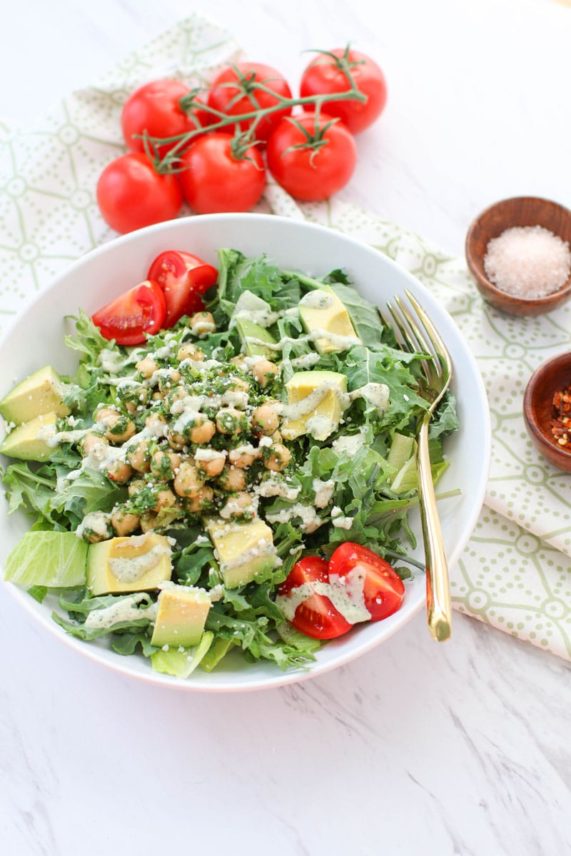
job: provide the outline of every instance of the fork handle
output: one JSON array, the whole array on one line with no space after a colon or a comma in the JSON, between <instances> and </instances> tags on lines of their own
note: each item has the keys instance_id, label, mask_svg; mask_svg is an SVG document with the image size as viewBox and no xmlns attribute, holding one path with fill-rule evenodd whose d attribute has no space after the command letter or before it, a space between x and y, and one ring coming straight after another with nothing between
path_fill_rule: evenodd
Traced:
<instances>
[{"instance_id":1,"label":"fork handle","mask_svg":"<svg viewBox=\"0 0 571 856\"><path fill-rule=\"evenodd\" d=\"M434 640L441 642L449 638L451 634L451 605L447 562L439 515L436 500L429 453L428 432L431 413L427 413L422 423L418 438L417 466L418 472L420 508L426 560L426 587L427 617L429 629Z\"/></svg>"}]
</instances>

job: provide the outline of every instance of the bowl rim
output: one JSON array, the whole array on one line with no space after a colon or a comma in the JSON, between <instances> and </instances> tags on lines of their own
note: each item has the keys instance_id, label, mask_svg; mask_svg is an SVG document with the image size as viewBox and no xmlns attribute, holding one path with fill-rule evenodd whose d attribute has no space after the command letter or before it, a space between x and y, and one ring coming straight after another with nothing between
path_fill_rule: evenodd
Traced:
<instances>
[{"instance_id":1,"label":"bowl rim","mask_svg":"<svg viewBox=\"0 0 571 856\"><path fill-rule=\"evenodd\" d=\"M100 655L99 649L65 633L49 616L39 616L28 593L4 579L0 572L0 582L24 608L30 617L41 624L56 638L73 650L104 667L123 675L156 686L188 692L228 693L268 690L300 682L325 674L369 652L391 637L411 620L424 606L422 599L405 613L399 611L393 615L391 624L382 637L369 639L355 649L350 648L329 662L312 664L306 670L298 669L282 672L276 667L276 674L241 685L231 681L210 685L153 672L151 668L146 672L135 672L123 664L120 654L112 662ZM187 221L209 221L214 224L229 221L257 223L268 221L288 226L296 225L308 231L324 233L374 256L380 255L387 264L435 301L428 288L410 272L376 248L364 241L321 224L270 214L251 212L195 215L162 222L115 238L97 247L81 256L57 275L27 303L9 323L0 337L0 347L22 320L49 291L57 287L60 280L73 274L91 260L105 254L111 247L124 246L142 240L148 235L167 231L172 225ZM474 530L483 505L491 458L491 420L485 386L475 358L459 329L458 334L464 346L464 358L469 366L483 405L481 414L484 425L482 443L479 449L483 465L477 482L469 493L477 499L473 504L462 536L448 557L450 569L457 562ZM452 325L457 326L446 308L440 306Z\"/></svg>"},{"instance_id":2,"label":"bowl rim","mask_svg":"<svg viewBox=\"0 0 571 856\"><path fill-rule=\"evenodd\" d=\"M523 412L526 425L541 448L549 451L552 455L556 454L560 456L562 461L571 462L571 449L565 449L547 439L540 427L540 423L535 417L531 418L530 414L535 412L533 407L534 397L543 376L549 367L559 363L563 366L567 363L571 371L571 351L564 351L547 359L536 368L529 379L524 392L523 403Z\"/></svg>"},{"instance_id":3,"label":"bowl rim","mask_svg":"<svg viewBox=\"0 0 571 856\"><path fill-rule=\"evenodd\" d=\"M545 197L531 196L515 196L499 200L489 205L478 214L471 222L466 235L465 244L465 254L467 263L471 273L476 278L478 285L491 294L524 306L548 307L567 296L571 291L571 273L561 287L549 294L534 298L522 297L502 290L491 281L486 274L483 263L485 257L482 257L482 271L473 262L474 255L472 249L473 234L483 218L494 210L509 203L520 202L546 203L562 211L571 219L571 210L563 204ZM504 231L511 227L506 225Z\"/></svg>"}]
</instances>

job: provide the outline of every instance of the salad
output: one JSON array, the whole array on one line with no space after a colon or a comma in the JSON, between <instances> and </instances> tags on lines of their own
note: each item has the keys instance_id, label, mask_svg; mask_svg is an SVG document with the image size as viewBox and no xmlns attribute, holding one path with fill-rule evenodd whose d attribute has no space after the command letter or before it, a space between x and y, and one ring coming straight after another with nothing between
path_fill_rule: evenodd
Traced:
<instances>
[{"instance_id":1,"label":"salad","mask_svg":"<svg viewBox=\"0 0 571 856\"><path fill-rule=\"evenodd\" d=\"M428 404L419 393L420 363L427 355L406 353L340 269L321 279L277 268L266 256L248 258L233 249L222 249L217 269L186 252L169 251L156 258L145 281L92 315L80 313L65 344L79 354L78 371L68 378L47 365L20 383L0 403L7 430L0 452L12 460L1 475L11 512L22 509L32 515L33 525L6 560L5 578L53 605L53 619L69 634L87 642L103 639L118 654L147 656L155 670L186 677L198 666L210 672L233 650L250 661L268 660L283 668L308 665L323 642L353 631L357 624L382 620L399 609L406 595L403 581L416 571L407 551L415 542L406 514L418 503L415 458L417 425ZM453 395L446 396L431 426L431 457L435 479L445 471L442 440L458 426Z\"/></svg>"}]
</instances>

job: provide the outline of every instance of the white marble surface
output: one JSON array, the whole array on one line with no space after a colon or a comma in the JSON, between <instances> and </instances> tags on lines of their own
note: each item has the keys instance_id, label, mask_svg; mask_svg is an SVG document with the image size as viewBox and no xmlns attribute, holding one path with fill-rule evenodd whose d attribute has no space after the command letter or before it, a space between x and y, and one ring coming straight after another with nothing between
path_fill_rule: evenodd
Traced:
<instances>
[{"instance_id":1,"label":"white marble surface","mask_svg":"<svg viewBox=\"0 0 571 856\"><path fill-rule=\"evenodd\" d=\"M429 641L421 617L379 650L328 676L285 690L223 698L161 691L126 681L81 658L32 625L14 603L2 601L0 609L0 850L7 856L86 856L228 851L237 854L396 854L432 856L562 855L571 848L570 668L567 664L458 615L453 642L439 649ZM266 0L163 1L154 5L144 0L29 0L6 8L0 35L0 114L26 122L71 86L85 82L125 52L194 8L231 27L253 58L271 62L294 77L305 61L297 55L303 47L338 45L349 39L378 57L389 78L391 103L380 125L359 141L362 159L350 190L353 198L459 252L468 221L486 202L515 193L539 193L569 202L569 103L571 10L550 0L479 0L470 4L453 0L329 0L292 0L287 4Z\"/></svg>"}]
</instances>

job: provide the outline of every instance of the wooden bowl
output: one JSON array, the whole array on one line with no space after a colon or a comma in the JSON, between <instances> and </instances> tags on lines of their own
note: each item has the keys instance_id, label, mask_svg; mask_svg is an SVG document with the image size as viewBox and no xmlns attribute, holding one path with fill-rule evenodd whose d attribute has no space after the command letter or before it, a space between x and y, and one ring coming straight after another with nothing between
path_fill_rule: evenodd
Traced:
<instances>
[{"instance_id":1,"label":"wooden bowl","mask_svg":"<svg viewBox=\"0 0 571 856\"><path fill-rule=\"evenodd\" d=\"M472 223L467 234L465 252L469 268L476 280L477 286L485 300L497 308L511 315L534 316L548 312L567 301L571 296L571 274L558 291L543 297L530 299L520 298L502 291L488 279L484 269L484 259L489 241L498 236L507 228L519 226L542 226L571 244L571 211L567 208L549 200L533 197L515 197L498 202L483 211Z\"/></svg>"},{"instance_id":2,"label":"wooden bowl","mask_svg":"<svg viewBox=\"0 0 571 856\"><path fill-rule=\"evenodd\" d=\"M550 428L552 417L552 402L554 393L570 385L571 381L571 351L560 355L549 360L539 367L532 375L525 390L523 407L526 426L533 442L539 451L556 467L567 472L571 472L571 451L560 446L552 436Z\"/></svg>"}]
</instances>

